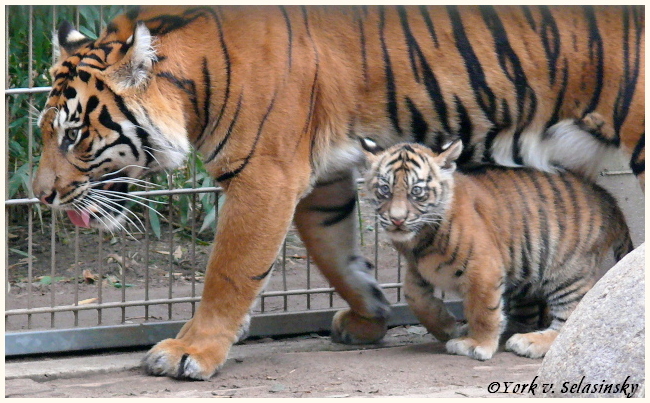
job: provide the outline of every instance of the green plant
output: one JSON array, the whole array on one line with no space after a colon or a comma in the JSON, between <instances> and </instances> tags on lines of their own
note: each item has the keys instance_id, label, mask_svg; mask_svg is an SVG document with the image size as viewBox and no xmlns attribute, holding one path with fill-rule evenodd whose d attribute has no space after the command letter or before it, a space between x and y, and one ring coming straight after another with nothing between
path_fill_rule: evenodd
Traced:
<instances>
[{"instance_id":1,"label":"green plant","mask_svg":"<svg viewBox=\"0 0 650 403\"><path fill-rule=\"evenodd\" d=\"M125 6L8 6L7 11L10 17L9 29L8 88L42 87L51 85L48 71L53 61L52 36L59 24L65 20L72 22L80 32L93 39L97 38L104 26L116 15L125 10ZM6 98L9 118L8 135L8 157L7 188L9 199L31 197L30 182L41 152L41 136L35 120L47 97L46 93L12 95ZM171 213L180 224L182 231L189 232L193 217L196 224L201 223L199 233L209 238L214 230L218 207L218 202L214 193L196 195L178 195L171 198L172 202L168 204L169 196L154 197L148 205L152 208L146 211L141 205L131 202L126 206L139 216L135 222L147 215L155 237L161 238L164 218ZM150 181L164 188L169 187L168 178L172 178L172 187L179 188L196 186L206 188L214 185L212 178L206 173L200 158L192 154L187 164L171 174L165 173L153 176ZM31 46L32 60L30 65L29 57L30 49L30 19L32 25ZM10 214L15 219L23 219L27 214ZM25 207L16 206L12 209L26 211ZM196 169L196 182L191 178ZM41 211L37 204L36 212L40 215ZM192 204L193 196L197 202ZM31 146L29 139L31 133Z\"/></svg>"}]
</instances>

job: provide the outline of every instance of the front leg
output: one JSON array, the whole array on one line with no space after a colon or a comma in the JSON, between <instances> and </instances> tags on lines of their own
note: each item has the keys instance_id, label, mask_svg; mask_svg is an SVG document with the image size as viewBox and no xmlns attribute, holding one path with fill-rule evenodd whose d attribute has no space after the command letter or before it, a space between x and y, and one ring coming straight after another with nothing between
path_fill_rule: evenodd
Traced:
<instances>
[{"instance_id":1,"label":"front leg","mask_svg":"<svg viewBox=\"0 0 650 403\"><path fill-rule=\"evenodd\" d=\"M318 183L312 192L300 202L296 211L295 222L304 243L320 270L341 297L350 305L350 309L337 312L332 322L332 339L337 342L352 344L372 343L381 339L387 331L386 320L389 314L389 305L372 274L372 266L360 253L356 240L357 231L355 218L356 186L354 175L346 171L328 181Z\"/></svg>"},{"instance_id":2,"label":"front leg","mask_svg":"<svg viewBox=\"0 0 650 403\"><path fill-rule=\"evenodd\" d=\"M300 194L304 189L297 185L297 175L267 163L267 166L249 167L241 174L228 182L226 188L226 199L221 211L213 249L208 263L202 299L194 317L181 330L176 339L163 340L151 349L142 361L147 373L174 377L207 380L224 364L231 346L240 335L242 326L246 325L249 310L256 297L265 284L271 268L287 232ZM248 171L256 177L247 176Z\"/></svg>"},{"instance_id":3,"label":"front leg","mask_svg":"<svg viewBox=\"0 0 650 403\"><path fill-rule=\"evenodd\" d=\"M464 301L464 313L468 323L468 336L449 340L446 345L448 353L464 355L483 361L491 358L498 348L499 337L506 323L503 313L503 275L501 269L496 266L489 266L477 267L474 263L474 267L468 267L464 274L468 278L462 279L464 285L462 290Z\"/></svg>"},{"instance_id":4,"label":"front leg","mask_svg":"<svg viewBox=\"0 0 650 403\"><path fill-rule=\"evenodd\" d=\"M456 319L449 311L445 305L443 300L434 296L434 286L420 275L417 270L409 267L405 275L404 284L404 290L405 298L409 306L419 321L437 340L445 342L452 338L461 336L462 328L457 325Z\"/></svg>"}]
</instances>

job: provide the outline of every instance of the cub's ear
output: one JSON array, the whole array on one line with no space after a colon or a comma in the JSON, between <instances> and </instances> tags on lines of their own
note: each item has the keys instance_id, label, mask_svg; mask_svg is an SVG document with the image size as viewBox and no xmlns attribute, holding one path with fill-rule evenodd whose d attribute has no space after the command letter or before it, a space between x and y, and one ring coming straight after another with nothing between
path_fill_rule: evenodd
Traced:
<instances>
[{"instance_id":1,"label":"cub's ear","mask_svg":"<svg viewBox=\"0 0 650 403\"><path fill-rule=\"evenodd\" d=\"M443 150L436 158L438 164L442 169L447 170L455 170L456 166L455 162L461 154L463 147L461 140L457 140L444 146L443 145Z\"/></svg>"},{"instance_id":2,"label":"cub's ear","mask_svg":"<svg viewBox=\"0 0 650 403\"><path fill-rule=\"evenodd\" d=\"M71 23L67 21L63 21L59 26L58 31L53 34L53 40L52 38L55 64L67 58L75 53L80 48L93 40L75 29Z\"/></svg>"},{"instance_id":3,"label":"cub's ear","mask_svg":"<svg viewBox=\"0 0 650 403\"><path fill-rule=\"evenodd\" d=\"M375 141L369 138L359 138L362 147L366 156L367 162L371 165L378 159L378 155L385 150L379 146Z\"/></svg>"},{"instance_id":4,"label":"cub's ear","mask_svg":"<svg viewBox=\"0 0 650 403\"><path fill-rule=\"evenodd\" d=\"M107 84L118 94L122 94L126 91L144 89L147 85L151 76L153 64L156 59L156 54L153 45L153 39L148 29L143 22L138 22L134 30L133 35L128 38L126 42L128 49L123 58L106 69L102 74Z\"/></svg>"}]
</instances>

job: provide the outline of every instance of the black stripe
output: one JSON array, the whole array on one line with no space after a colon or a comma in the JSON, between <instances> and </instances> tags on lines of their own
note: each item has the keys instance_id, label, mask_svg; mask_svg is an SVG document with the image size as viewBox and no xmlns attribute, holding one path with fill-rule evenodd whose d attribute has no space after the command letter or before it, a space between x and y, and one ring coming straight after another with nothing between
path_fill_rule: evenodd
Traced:
<instances>
[{"instance_id":1,"label":"black stripe","mask_svg":"<svg viewBox=\"0 0 650 403\"><path fill-rule=\"evenodd\" d=\"M131 112L126 106L122 97L114 93L114 100L120 111L136 128L136 134L140 140L143 149L146 149L146 147L151 147L149 140L149 136L147 132L143 129L142 129L140 124L135 117ZM145 153L146 157L146 164L148 165L153 161L153 156L149 153ZM135 158L139 160L139 153L134 153Z\"/></svg>"},{"instance_id":2,"label":"black stripe","mask_svg":"<svg viewBox=\"0 0 650 403\"><path fill-rule=\"evenodd\" d=\"M386 84L387 98L387 110L391 123L398 134L402 135L402 130L400 127L398 115L398 109L396 97L396 87L390 59L386 43L385 34L385 11L384 6L379 6L379 28L381 45L383 56Z\"/></svg>"},{"instance_id":3,"label":"black stripe","mask_svg":"<svg viewBox=\"0 0 650 403\"><path fill-rule=\"evenodd\" d=\"M104 105L101 110L98 120L100 124L113 131L117 132L119 136L117 140L112 143L108 144L96 151L94 158L98 158L103 152L109 148L113 147L120 144L124 144L128 145L132 153L137 160L140 154L137 148L133 143L129 137L124 134L121 125L113 121L111 116L106 106Z\"/></svg>"},{"instance_id":4,"label":"black stripe","mask_svg":"<svg viewBox=\"0 0 650 403\"><path fill-rule=\"evenodd\" d=\"M233 118L223 139L219 143L213 152L208 158L204 159L204 164L207 164L213 160L223 148L229 139L232 133L234 127L237 122L238 116L242 105L243 91L240 95L235 112Z\"/></svg>"},{"instance_id":5,"label":"black stripe","mask_svg":"<svg viewBox=\"0 0 650 403\"><path fill-rule=\"evenodd\" d=\"M202 135L206 129L209 122L210 117L211 103L211 96L212 92L211 87L211 76L209 71L208 66L207 58L205 56L203 59L202 71L204 79L205 95L203 109L204 119L204 123L201 132Z\"/></svg>"},{"instance_id":6,"label":"black stripe","mask_svg":"<svg viewBox=\"0 0 650 403\"><path fill-rule=\"evenodd\" d=\"M425 144L426 136L428 129L428 125L424 119L423 115L417 108L409 97L406 97L406 103L409 110L411 114L411 130L414 137L414 141L418 143Z\"/></svg>"},{"instance_id":7,"label":"black stripe","mask_svg":"<svg viewBox=\"0 0 650 403\"><path fill-rule=\"evenodd\" d=\"M645 171L645 158L639 159L642 152L644 153L644 133L642 133L640 139L637 143L633 151L630 162L630 166L633 172L637 176Z\"/></svg>"},{"instance_id":8,"label":"black stripe","mask_svg":"<svg viewBox=\"0 0 650 403\"><path fill-rule=\"evenodd\" d=\"M411 60L412 68L418 82L419 76L415 63L414 56L418 56L419 66L422 71L425 87L429 96L433 103L443 130L447 133L451 133L452 131L449 125L447 107L442 96L441 88L429 64L428 64L423 52L412 33L408 23L408 19L405 8L402 5L397 8L401 24L406 38L406 42Z\"/></svg>"},{"instance_id":9,"label":"black stripe","mask_svg":"<svg viewBox=\"0 0 650 403\"><path fill-rule=\"evenodd\" d=\"M622 81L614 105L614 110L613 123L616 135L619 137L621 128L629 112L630 106L633 99L639 74L640 65L641 39L644 33L644 28L643 15L637 15L636 9L632 9L635 14L630 22L629 8L625 7L623 10L623 41L622 43L624 68ZM633 42L633 49L630 49L630 23L634 23Z\"/></svg>"},{"instance_id":10,"label":"black stripe","mask_svg":"<svg viewBox=\"0 0 650 403\"><path fill-rule=\"evenodd\" d=\"M219 34L219 40L222 54L223 54L226 73L226 84L224 94L224 98L214 126L216 128L219 124L224 114L225 109L229 100L231 83L231 64L230 57L223 33L221 22L214 12L212 15L217 27ZM201 133L201 134L195 143L195 147L199 150L206 138L204 137L206 133Z\"/></svg>"},{"instance_id":11,"label":"black stripe","mask_svg":"<svg viewBox=\"0 0 650 403\"><path fill-rule=\"evenodd\" d=\"M567 197L564 197L570 202L573 211L571 216L566 215L558 216L559 218L558 223L569 218L574 221L579 223L582 222L582 216L580 207L577 198L578 196L573 182L568 179L568 174L562 173L558 175L559 181L563 183L567 192ZM559 261L560 263L560 267L564 267L565 263L579 251L579 246L582 240L580 236L577 236L574 244L568 246L566 238L560 238L567 247L568 251Z\"/></svg>"},{"instance_id":12,"label":"black stripe","mask_svg":"<svg viewBox=\"0 0 650 403\"><path fill-rule=\"evenodd\" d=\"M180 89L187 94L193 107L195 116L198 119L200 115L197 96L196 91L196 85L194 81L195 80L178 78L169 72L160 72L156 76L169 80L175 86Z\"/></svg>"},{"instance_id":13,"label":"black stripe","mask_svg":"<svg viewBox=\"0 0 650 403\"><path fill-rule=\"evenodd\" d=\"M354 9L357 14L357 21L360 40L360 45L362 61L362 67L363 71L364 83L368 84L368 70L367 55L367 51L366 47L367 47L364 28L364 23L362 17L357 8Z\"/></svg>"},{"instance_id":14,"label":"black stripe","mask_svg":"<svg viewBox=\"0 0 650 403\"><path fill-rule=\"evenodd\" d=\"M354 210L356 203L356 198L351 198L349 201L342 205L338 206L329 206L325 207L319 206L311 206L309 210L324 213L331 213L335 214L334 216L321 222L320 226L324 226L326 227L334 225L344 220L351 215Z\"/></svg>"},{"instance_id":15,"label":"black stripe","mask_svg":"<svg viewBox=\"0 0 650 403\"><path fill-rule=\"evenodd\" d=\"M260 281L264 279L271 273L273 268L273 264L272 264L267 271L259 275L253 276L250 278L253 280Z\"/></svg>"},{"instance_id":16,"label":"black stripe","mask_svg":"<svg viewBox=\"0 0 650 403\"><path fill-rule=\"evenodd\" d=\"M302 11L308 38L309 38L314 53L315 61L315 67L314 78L312 83L310 95L309 108L305 125L303 129L303 133L309 132L309 126L312 120L315 103L316 87L318 80L320 65L320 56L310 32L307 11L305 7L301 6ZM312 137L312 144L314 140Z\"/></svg>"},{"instance_id":17,"label":"black stripe","mask_svg":"<svg viewBox=\"0 0 650 403\"><path fill-rule=\"evenodd\" d=\"M430 35L433 41L436 48L439 48L439 45L437 36L435 31L434 26L426 6L420 6L419 9L422 16L424 20Z\"/></svg>"},{"instance_id":18,"label":"black stripe","mask_svg":"<svg viewBox=\"0 0 650 403\"><path fill-rule=\"evenodd\" d=\"M546 54L551 86L555 83L557 68L557 63L560 53L561 45L559 31L555 21L548 6L539 6L540 12L542 17L540 23L540 33L542 40L542 44Z\"/></svg>"},{"instance_id":19,"label":"black stripe","mask_svg":"<svg viewBox=\"0 0 650 403\"><path fill-rule=\"evenodd\" d=\"M267 110L260 123L256 137L249 153L245 158L243 163L239 167L232 171L223 174L216 178L216 182L220 182L228 180L236 176L243 171L243 169L247 166L255 152L258 142L261 136L262 131L265 123L270 113L273 108L276 98L277 94L275 94L268 107Z\"/></svg>"},{"instance_id":20,"label":"black stripe","mask_svg":"<svg viewBox=\"0 0 650 403\"><path fill-rule=\"evenodd\" d=\"M471 142L471 136L473 128L470 116L467 109L457 95L454 95L454 102L456 107L457 117L459 124L457 133L463 144L463 149L457 161L457 165L462 165L472 159L474 153L475 147Z\"/></svg>"},{"instance_id":21,"label":"black stripe","mask_svg":"<svg viewBox=\"0 0 650 403\"><path fill-rule=\"evenodd\" d=\"M506 31L495 9L490 6L481 6L480 9L484 20L494 39L495 51L498 57L499 64L508 79L512 82L515 89L517 105L517 111L515 115L518 116L517 129L514 134L513 139L512 157L514 162L519 165L523 165L523 160L520 154L520 145L519 143L522 131L533 119L537 106L537 101L533 90L530 86L526 77L525 72L518 57L510 45ZM503 129L508 127L512 123L508 122L501 122L500 126ZM503 106L504 114L506 114L508 110L507 106Z\"/></svg>"},{"instance_id":22,"label":"black stripe","mask_svg":"<svg viewBox=\"0 0 650 403\"><path fill-rule=\"evenodd\" d=\"M556 124L559 120L560 110L562 106L564 101L564 97L567 89L568 83L568 63L567 59L564 59L563 76L562 83L556 99L552 114L549 120L546 124L546 129ZM545 131L542 135L542 139L548 139L549 135L548 131Z\"/></svg>"},{"instance_id":23,"label":"black stripe","mask_svg":"<svg viewBox=\"0 0 650 403\"><path fill-rule=\"evenodd\" d=\"M492 123L496 123L496 114L497 106L496 99L493 92L487 84L486 77L479 60L472 47L471 43L466 35L464 27L457 6L447 6L448 13L451 20L456 47L464 61L469 77L470 83L474 93L477 102L487 117Z\"/></svg>"},{"instance_id":24,"label":"black stripe","mask_svg":"<svg viewBox=\"0 0 650 403\"><path fill-rule=\"evenodd\" d=\"M539 254L539 261L537 265L538 269L538 281L541 282L544 278L545 271L550 259L552 259L552 252L550 248L550 236L551 236L548 223L549 223L548 217L544 207L548 205L546 196L545 196L543 188L538 179L538 174L534 171L527 169L523 171L527 174L536 190L538 202L537 204L538 218L537 222L539 226L539 235L541 238L541 244ZM542 174L541 178L546 178Z\"/></svg>"},{"instance_id":25,"label":"black stripe","mask_svg":"<svg viewBox=\"0 0 650 403\"><path fill-rule=\"evenodd\" d=\"M288 54L288 58L289 70L291 70L292 62L292 29L290 20L287 12L284 6L279 6L281 10L287 27L288 43L288 48L287 52Z\"/></svg>"},{"instance_id":26,"label":"black stripe","mask_svg":"<svg viewBox=\"0 0 650 403\"><path fill-rule=\"evenodd\" d=\"M522 5L521 8L525 18L528 23L533 31L536 31L536 25L534 19L530 10L529 6L525 5Z\"/></svg>"},{"instance_id":27,"label":"black stripe","mask_svg":"<svg viewBox=\"0 0 650 403\"><path fill-rule=\"evenodd\" d=\"M596 106L598 105L603 85L604 71L604 60L602 39L599 32L593 6L583 6L585 16L589 29L589 56L591 60L596 66L596 70L595 75L596 83L592 97L587 107L582 115L583 117L595 110Z\"/></svg>"}]
</instances>

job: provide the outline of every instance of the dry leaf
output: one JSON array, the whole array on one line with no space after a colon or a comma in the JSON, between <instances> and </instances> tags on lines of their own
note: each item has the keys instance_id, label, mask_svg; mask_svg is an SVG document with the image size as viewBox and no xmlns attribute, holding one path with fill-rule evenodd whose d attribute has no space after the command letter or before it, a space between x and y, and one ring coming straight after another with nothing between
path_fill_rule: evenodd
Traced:
<instances>
[{"instance_id":1,"label":"dry leaf","mask_svg":"<svg viewBox=\"0 0 650 403\"><path fill-rule=\"evenodd\" d=\"M97 276L93 274L92 273L89 269L85 269L82 273L83 278L86 283L93 283L97 280Z\"/></svg>"},{"instance_id":2,"label":"dry leaf","mask_svg":"<svg viewBox=\"0 0 650 403\"><path fill-rule=\"evenodd\" d=\"M173 254L173 256L178 262L182 257L183 253L182 252L181 246L179 245L176 249Z\"/></svg>"},{"instance_id":3,"label":"dry leaf","mask_svg":"<svg viewBox=\"0 0 650 403\"><path fill-rule=\"evenodd\" d=\"M97 298L90 298L78 302L78 305L81 305L90 304L97 301L99 299Z\"/></svg>"}]
</instances>

